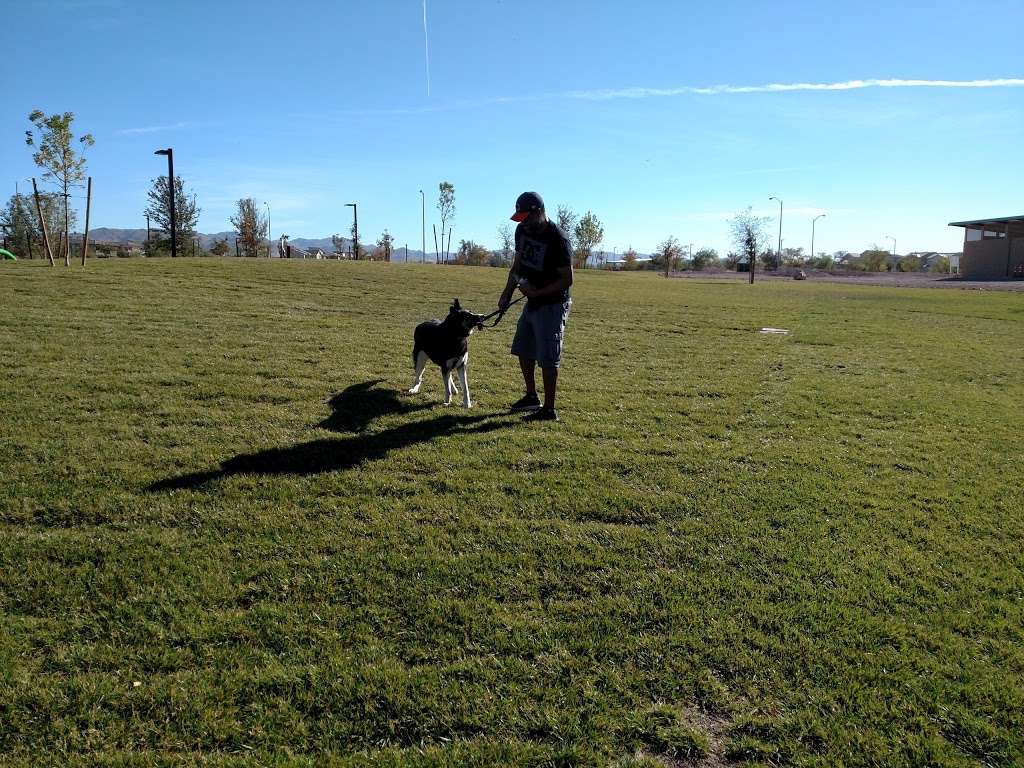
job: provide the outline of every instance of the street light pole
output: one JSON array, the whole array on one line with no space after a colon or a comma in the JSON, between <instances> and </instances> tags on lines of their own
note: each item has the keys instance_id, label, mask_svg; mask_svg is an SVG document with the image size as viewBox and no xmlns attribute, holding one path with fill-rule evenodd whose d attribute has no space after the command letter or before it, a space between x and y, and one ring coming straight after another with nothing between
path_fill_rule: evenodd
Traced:
<instances>
[{"instance_id":1,"label":"street light pole","mask_svg":"<svg viewBox=\"0 0 1024 768\"><path fill-rule=\"evenodd\" d=\"M777 257L777 267L781 266L782 258L782 228L783 206L783 200L773 196L768 199L771 200L776 200L779 204L780 211L779 216L779 235Z\"/></svg>"},{"instance_id":2,"label":"street light pole","mask_svg":"<svg viewBox=\"0 0 1024 768\"><path fill-rule=\"evenodd\" d=\"M357 203L350 203L345 206L348 207L352 207L354 216L353 239L353 256L355 260L359 260L358 235L358 228Z\"/></svg>"},{"instance_id":3,"label":"street light pole","mask_svg":"<svg viewBox=\"0 0 1024 768\"><path fill-rule=\"evenodd\" d=\"M271 212L268 201L264 201L264 205L266 206L268 215L268 228L267 232L268 246L268 258L271 258Z\"/></svg>"},{"instance_id":4,"label":"street light pole","mask_svg":"<svg viewBox=\"0 0 1024 768\"><path fill-rule=\"evenodd\" d=\"M421 197L421 224L422 244L421 263L425 263L425 196L423 190L419 190Z\"/></svg>"},{"instance_id":5,"label":"street light pole","mask_svg":"<svg viewBox=\"0 0 1024 768\"><path fill-rule=\"evenodd\" d=\"M826 214L819 214L812 219L812 231L811 250L810 257L812 261L815 257L814 245L815 237L815 224L818 218L826 217Z\"/></svg>"},{"instance_id":6,"label":"street light pole","mask_svg":"<svg viewBox=\"0 0 1024 768\"><path fill-rule=\"evenodd\" d=\"M173 148L154 151L155 155L166 155L168 159L168 182L170 202L171 249L172 253L172 258L176 256L176 238L175 181L173 167Z\"/></svg>"}]
</instances>

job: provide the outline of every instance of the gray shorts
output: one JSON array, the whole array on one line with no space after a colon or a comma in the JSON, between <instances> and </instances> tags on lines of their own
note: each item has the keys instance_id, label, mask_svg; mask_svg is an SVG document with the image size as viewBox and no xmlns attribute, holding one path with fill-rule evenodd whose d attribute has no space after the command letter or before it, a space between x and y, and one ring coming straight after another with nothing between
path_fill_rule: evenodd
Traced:
<instances>
[{"instance_id":1,"label":"gray shorts","mask_svg":"<svg viewBox=\"0 0 1024 768\"><path fill-rule=\"evenodd\" d=\"M564 332L572 302L568 300L531 309L525 308L520 316L510 353L523 358L535 360L541 368L559 368L563 344Z\"/></svg>"}]
</instances>

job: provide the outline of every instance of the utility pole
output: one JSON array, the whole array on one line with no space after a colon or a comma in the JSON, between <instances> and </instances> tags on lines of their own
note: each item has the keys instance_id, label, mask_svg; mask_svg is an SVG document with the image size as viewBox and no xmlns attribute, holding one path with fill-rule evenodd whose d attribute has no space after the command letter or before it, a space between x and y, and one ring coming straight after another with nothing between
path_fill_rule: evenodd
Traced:
<instances>
[{"instance_id":1,"label":"utility pole","mask_svg":"<svg viewBox=\"0 0 1024 768\"><path fill-rule=\"evenodd\" d=\"M170 200L171 248L171 252L172 258L177 256L176 245L176 219L175 200L176 196L175 181L173 167L173 148L154 151L154 154L161 155L166 155L168 159L168 188Z\"/></svg>"},{"instance_id":2,"label":"utility pole","mask_svg":"<svg viewBox=\"0 0 1024 768\"><path fill-rule=\"evenodd\" d=\"M421 226L422 242L421 263L425 262L425 196L423 191L421 188L419 191L421 195Z\"/></svg>"},{"instance_id":3,"label":"utility pole","mask_svg":"<svg viewBox=\"0 0 1024 768\"><path fill-rule=\"evenodd\" d=\"M818 218L826 217L826 214L819 214L812 219L812 231L811 250L810 257L813 263L815 256L815 248L814 244L815 240L815 224Z\"/></svg>"},{"instance_id":4,"label":"utility pole","mask_svg":"<svg viewBox=\"0 0 1024 768\"><path fill-rule=\"evenodd\" d=\"M782 199L773 196L768 199L771 200L776 200L779 204L780 213L779 214L779 227L777 259L777 268L781 266L782 260L782 229L783 207L783 203Z\"/></svg>"},{"instance_id":5,"label":"utility pole","mask_svg":"<svg viewBox=\"0 0 1024 768\"><path fill-rule=\"evenodd\" d=\"M268 228L267 232L268 250L268 258L271 258L271 212L268 201L264 201L264 205L266 206L267 210Z\"/></svg>"}]
</instances>

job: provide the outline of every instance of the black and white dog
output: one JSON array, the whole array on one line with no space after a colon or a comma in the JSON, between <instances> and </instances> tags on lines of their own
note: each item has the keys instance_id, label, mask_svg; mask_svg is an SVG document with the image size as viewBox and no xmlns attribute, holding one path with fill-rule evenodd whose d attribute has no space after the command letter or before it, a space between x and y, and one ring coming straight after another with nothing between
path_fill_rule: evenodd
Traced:
<instances>
[{"instance_id":1,"label":"black and white dog","mask_svg":"<svg viewBox=\"0 0 1024 768\"><path fill-rule=\"evenodd\" d=\"M419 391L423 372L429 360L440 366L445 389L445 405L451 405L453 391L458 392L451 375L458 370L463 390L463 404L467 409L472 406L467 378L468 338L473 331L482 325L484 317L460 308L459 299L455 299L444 321L434 319L419 324L414 332L413 360L415 372L414 385L407 391L412 395Z\"/></svg>"}]
</instances>

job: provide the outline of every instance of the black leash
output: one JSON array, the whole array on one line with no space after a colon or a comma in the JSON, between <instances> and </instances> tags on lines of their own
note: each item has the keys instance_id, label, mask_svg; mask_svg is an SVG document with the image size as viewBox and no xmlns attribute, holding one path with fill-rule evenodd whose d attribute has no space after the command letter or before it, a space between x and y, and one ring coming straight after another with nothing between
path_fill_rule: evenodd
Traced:
<instances>
[{"instance_id":1,"label":"black leash","mask_svg":"<svg viewBox=\"0 0 1024 768\"><path fill-rule=\"evenodd\" d=\"M477 325L481 328L492 328L498 325L504 315L510 307L527 298L524 294L510 303L506 308L497 310L483 317ZM495 316L498 316L493 323L489 325L485 325L486 321Z\"/></svg>"}]
</instances>

